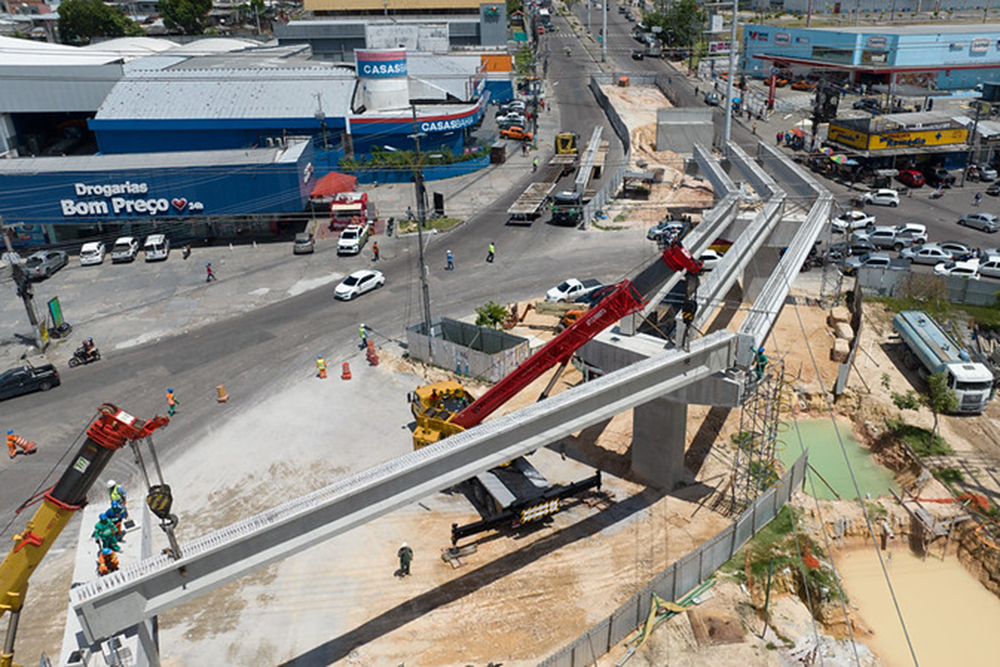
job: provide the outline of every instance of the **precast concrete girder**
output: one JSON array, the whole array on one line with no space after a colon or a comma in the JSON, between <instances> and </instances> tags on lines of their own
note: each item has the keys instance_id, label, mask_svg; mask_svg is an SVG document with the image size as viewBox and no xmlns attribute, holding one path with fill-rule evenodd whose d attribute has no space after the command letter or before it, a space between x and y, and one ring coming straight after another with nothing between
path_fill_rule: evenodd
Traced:
<instances>
[{"instance_id":1,"label":"precast concrete girder","mask_svg":"<svg viewBox=\"0 0 1000 667\"><path fill-rule=\"evenodd\" d=\"M369 521L615 415L699 381L734 364L737 335L722 330L692 343L689 350L669 350L444 440L248 518L181 546L183 557L175 561L164 555L156 556L71 590L71 602L88 642L97 641Z\"/></svg>"},{"instance_id":2,"label":"precast concrete girder","mask_svg":"<svg viewBox=\"0 0 1000 667\"><path fill-rule=\"evenodd\" d=\"M773 178L735 142L729 142L729 158L732 165L738 170L745 180L749 182L762 199L767 200L773 197L781 190Z\"/></svg>"},{"instance_id":3,"label":"precast concrete girder","mask_svg":"<svg viewBox=\"0 0 1000 667\"><path fill-rule=\"evenodd\" d=\"M723 168L719 161L713 156L710 149L701 144L697 143L693 145L693 156L701 172L712 185L716 198L720 199L734 193L739 193L739 189Z\"/></svg>"},{"instance_id":4,"label":"precast concrete girder","mask_svg":"<svg viewBox=\"0 0 1000 667\"><path fill-rule=\"evenodd\" d=\"M600 147L600 143L603 127L599 125L594 129L584 154L580 162L580 166L575 179L574 186L576 194L583 196L587 186L590 182L592 170Z\"/></svg>"}]
</instances>

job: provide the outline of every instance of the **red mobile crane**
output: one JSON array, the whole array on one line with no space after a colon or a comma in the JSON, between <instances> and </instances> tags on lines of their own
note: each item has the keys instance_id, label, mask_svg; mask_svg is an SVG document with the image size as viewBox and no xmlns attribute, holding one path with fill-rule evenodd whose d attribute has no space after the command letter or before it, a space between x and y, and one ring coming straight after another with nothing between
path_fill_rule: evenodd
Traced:
<instances>
[{"instance_id":1,"label":"red mobile crane","mask_svg":"<svg viewBox=\"0 0 1000 667\"><path fill-rule=\"evenodd\" d=\"M554 366L561 366L539 398L544 400L575 352L601 332L622 318L641 310L673 273L686 271L689 277L688 298L684 308L686 319L694 313L693 294L702 265L678 240L664 249L660 258L649 265L633 280L621 280L583 317L569 326L477 400L457 381L444 381L420 387L410 395L411 409L418 423L414 433L414 447L418 449L477 425L528 385ZM452 525L452 541L507 523L518 525L557 512L561 499L600 485L600 473L566 486L552 487L522 458L509 467L516 470L493 469L478 479L496 506L495 515L466 526ZM525 476L532 484L509 484L510 477ZM494 483L508 488L497 495L490 487ZM524 496L512 490L516 485L528 491ZM509 498L513 502L501 502L500 495Z\"/></svg>"},{"instance_id":2,"label":"red mobile crane","mask_svg":"<svg viewBox=\"0 0 1000 667\"><path fill-rule=\"evenodd\" d=\"M107 403L101 406L97 417L87 430L87 437L56 484L44 493L42 501L35 513L22 532L13 537L14 546L0 564L0 616L10 613L6 636L0 655L0 667L12 667L14 646L20 612L24 603L30 577L74 514L86 504L88 492L100 475L114 453L128 443L146 438L159 428L170 422L168 418L158 416L145 422Z\"/></svg>"}]
</instances>

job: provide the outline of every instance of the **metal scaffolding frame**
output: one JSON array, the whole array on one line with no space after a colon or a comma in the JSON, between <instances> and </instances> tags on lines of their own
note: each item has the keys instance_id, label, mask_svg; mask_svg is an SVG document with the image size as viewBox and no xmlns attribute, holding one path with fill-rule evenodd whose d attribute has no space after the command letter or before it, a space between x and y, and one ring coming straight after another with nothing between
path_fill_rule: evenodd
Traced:
<instances>
[{"instance_id":1,"label":"metal scaffolding frame","mask_svg":"<svg viewBox=\"0 0 1000 667\"><path fill-rule=\"evenodd\" d=\"M781 404L781 394L784 389L784 365L781 360L767 363L760 380L755 379L745 394L745 399L741 407L740 428L735 439L734 469L732 479L732 493L731 514L737 515L752 504L757 497L777 482L780 476L780 463L776 460L775 445L778 438Z\"/></svg>"}]
</instances>

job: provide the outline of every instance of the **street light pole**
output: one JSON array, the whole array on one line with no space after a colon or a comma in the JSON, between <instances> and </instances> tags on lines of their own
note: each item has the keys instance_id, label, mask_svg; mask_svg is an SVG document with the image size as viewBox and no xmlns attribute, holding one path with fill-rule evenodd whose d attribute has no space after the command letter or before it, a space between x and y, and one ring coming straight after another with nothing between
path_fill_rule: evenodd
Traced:
<instances>
[{"instance_id":1,"label":"street light pole","mask_svg":"<svg viewBox=\"0 0 1000 667\"><path fill-rule=\"evenodd\" d=\"M601 61L602 63L606 62L606 59L608 36L607 17L608 11L607 12L609 0L602 0L602 12L603 16L602 27L602 42Z\"/></svg>"},{"instance_id":2,"label":"street light pole","mask_svg":"<svg viewBox=\"0 0 1000 667\"><path fill-rule=\"evenodd\" d=\"M418 217L418 240L422 305L424 325L424 333L429 339L432 335L429 287L427 277L427 268L424 256L424 243L422 230L426 222L426 196L423 179L421 159L421 151L419 139L420 135L417 122L417 115L415 105L411 106L414 135L415 153L413 174L416 193Z\"/></svg>"},{"instance_id":3,"label":"street light pole","mask_svg":"<svg viewBox=\"0 0 1000 667\"><path fill-rule=\"evenodd\" d=\"M738 0L733 0L731 33L727 84L726 111L724 129L724 145L728 146L731 138L733 103L734 83L736 64L736 47L738 4Z\"/></svg>"}]
</instances>

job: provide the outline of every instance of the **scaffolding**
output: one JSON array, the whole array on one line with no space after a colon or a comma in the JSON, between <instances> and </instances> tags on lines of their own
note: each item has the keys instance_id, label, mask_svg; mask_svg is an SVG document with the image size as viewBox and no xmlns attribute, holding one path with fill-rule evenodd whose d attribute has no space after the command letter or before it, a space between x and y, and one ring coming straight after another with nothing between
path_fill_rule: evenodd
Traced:
<instances>
[{"instance_id":1,"label":"scaffolding","mask_svg":"<svg viewBox=\"0 0 1000 667\"><path fill-rule=\"evenodd\" d=\"M784 365L782 361L767 362L762 371L762 377L756 378L757 369L748 371L754 375L741 407L740 428L735 439L734 471L732 477L732 494L731 513L736 516L745 509L762 493L778 481L780 474L780 463L776 457L776 449L784 384Z\"/></svg>"}]
</instances>

